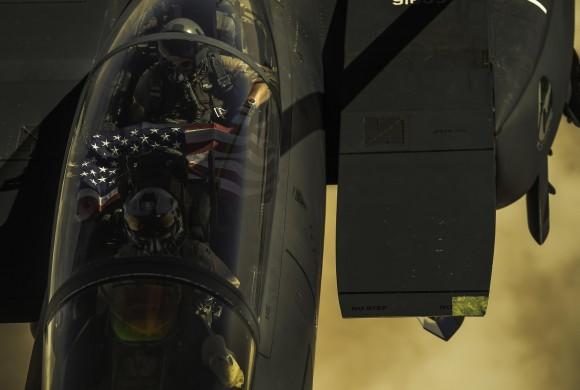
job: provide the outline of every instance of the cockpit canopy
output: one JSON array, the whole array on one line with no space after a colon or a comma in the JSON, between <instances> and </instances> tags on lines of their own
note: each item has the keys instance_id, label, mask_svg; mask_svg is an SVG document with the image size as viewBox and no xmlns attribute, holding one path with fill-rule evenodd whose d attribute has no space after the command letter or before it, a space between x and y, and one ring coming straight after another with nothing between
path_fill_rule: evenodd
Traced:
<instances>
[{"instance_id":1,"label":"cockpit canopy","mask_svg":"<svg viewBox=\"0 0 580 390\"><path fill-rule=\"evenodd\" d=\"M48 324L45 340L44 389L172 389L249 388L257 337L257 323L268 250L280 146L280 120L273 50L269 36L257 9L248 1L141 1L132 6L108 54L90 75L72 132L59 202L51 266ZM94 386L82 378L97 378ZM199 15L213 15L210 21ZM92 343L91 352L82 353Z\"/></svg>"},{"instance_id":2,"label":"cockpit canopy","mask_svg":"<svg viewBox=\"0 0 580 390\"><path fill-rule=\"evenodd\" d=\"M79 269L102 259L142 256L172 256L195 261L217 274L243 293L250 305L256 307L259 301L260 277L268 241L268 232L279 151L279 115L270 86L250 65L226 52L197 42L167 40L131 47L113 56L98 69L90 82L71 144L60 202L53 258L51 292L55 291ZM160 46L178 45L193 55L182 58L187 64L173 62L161 54Z\"/></svg>"}]
</instances>

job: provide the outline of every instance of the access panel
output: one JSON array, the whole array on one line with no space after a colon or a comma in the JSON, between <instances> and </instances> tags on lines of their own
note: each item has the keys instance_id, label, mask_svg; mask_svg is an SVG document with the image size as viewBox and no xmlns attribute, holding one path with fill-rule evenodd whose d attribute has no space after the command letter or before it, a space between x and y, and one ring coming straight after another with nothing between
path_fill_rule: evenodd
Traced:
<instances>
[{"instance_id":1,"label":"access panel","mask_svg":"<svg viewBox=\"0 0 580 390\"><path fill-rule=\"evenodd\" d=\"M345 54L346 73L355 79L365 77L370 80L346 105L341 117L338 192L337 246L337 271L339 295L343 317L407 316L481 316L485 314L490 283L495 229L495 155L494 142L493 81L489 57L487 0L456 0L445 2L426 2L407 7L384 1L352 2L347 12ZM384 60L387 55L393 58L371 78L348 71L364 60L374 63ZM346 78L342 96L347 99L355 81ZM402 31L401 20L415 21L404 25L418 30L416 36Z\"/></svg>"}]
</instances>

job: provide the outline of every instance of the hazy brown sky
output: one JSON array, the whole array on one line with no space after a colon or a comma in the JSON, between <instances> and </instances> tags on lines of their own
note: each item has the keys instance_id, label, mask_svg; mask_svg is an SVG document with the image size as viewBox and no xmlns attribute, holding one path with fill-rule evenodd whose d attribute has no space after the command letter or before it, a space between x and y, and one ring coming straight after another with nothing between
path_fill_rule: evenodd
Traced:
<instances>
[{"instance_id":1,"label":"hazy brown sky","mask_svg":"<svg viewBox=\"0 0 580 390\"><path fill-rule=\"evenodd\" d=\"M455 337L447 344L422 330L416 319L341 320L337 298L335 274L335 233L336 187L328 187L327 219L323 279L314 382L314 390L547 390L580 390L580 130L563 123L559 131L550 168L551 179L559 193L551 199L552 229L547 243L542 247L537 246L528 233L524 203L520 202L498 213L496 243L490 304L487 316L482 319L468 319ZM23 390L31 343L27 325L0 325L0 390Z\"/></svg>"}]
</instances>

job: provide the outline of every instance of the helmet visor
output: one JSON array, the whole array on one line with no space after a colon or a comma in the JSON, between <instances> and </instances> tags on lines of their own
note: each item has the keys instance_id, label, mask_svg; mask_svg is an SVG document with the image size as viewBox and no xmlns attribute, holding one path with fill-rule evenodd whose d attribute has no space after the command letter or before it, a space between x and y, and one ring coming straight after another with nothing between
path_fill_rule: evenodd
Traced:
<instances>
[{"instance_id":1,"label":"helmet visor","mask_svg":"<svg viewBox=\"0 0 580 390\"><path fill-rule=\"evenodd\" d=\"M153 341L159 341L166 337L174 326L177 318L180 295L180 290L178 286L155 283L124 283L120 284L110 284L102 287L101 291L104 299L111 308L111 325L114 332L119 339L126 342Z\"/></svg>"}]
</instances>

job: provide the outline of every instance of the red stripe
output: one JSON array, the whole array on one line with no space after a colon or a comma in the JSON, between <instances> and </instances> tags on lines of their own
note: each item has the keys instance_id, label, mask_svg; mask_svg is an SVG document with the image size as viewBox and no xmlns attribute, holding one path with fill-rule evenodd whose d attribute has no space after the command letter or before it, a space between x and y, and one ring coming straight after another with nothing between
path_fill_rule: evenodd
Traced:
<instances>
[{"instance_id":1,"label":"red stripe","mask_svg":"<svg viewBox=\"0 0 580 390\"><path fill-rule=\"evenodd\" d=\"M235 134L239 128L233 127L226 127L221 125L217 123L212 123L214 124L195 124L187 125L182 129L184 132L190 130L209 130L214 129L224 133L231 134Z\"/></svg>"}]
</instances>

